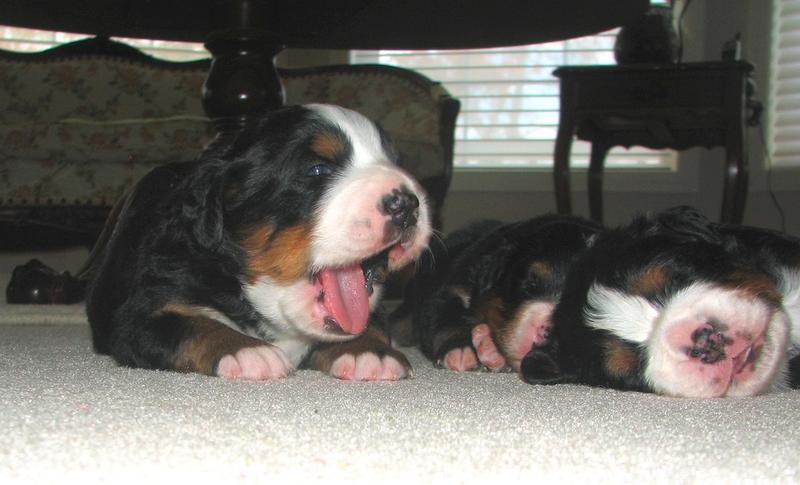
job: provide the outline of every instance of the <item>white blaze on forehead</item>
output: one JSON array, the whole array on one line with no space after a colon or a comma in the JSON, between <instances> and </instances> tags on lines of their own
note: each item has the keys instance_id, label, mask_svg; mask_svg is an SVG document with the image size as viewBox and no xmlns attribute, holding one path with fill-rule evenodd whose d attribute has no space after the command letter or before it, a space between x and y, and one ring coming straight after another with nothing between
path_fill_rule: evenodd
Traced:
<instances>
[{"instance_id":1,"label":"white blaze on forehead","mask_svg":"<svg viewBox=\"0 0 800 485\"><path fill-rule=\"evenodd\" d=\"M337 106L321 104L313 104L306 106L324 119L338 127L346 136L352 147L352 158L351 162L354 167L378 163L388 162L380 133L372 121L357 112Z\"/></svg>"},{"instance_id":2,"label":"white blaze on forehead","mask_svg":"<svg viewBox=\"0 0 800 485\"><path fill-rule=\"evenodd\" d=\"M399 191L408 191L414 194L418 203L416 211L416 228L405 235L414 239L403 243L405 256L390 260L390 269L394 269L415 259L426 245L431 230L427 202L424 192L416 180L394 164L385 150L384 140L375 124L359 113L333 105L311 104L306 107L343 134L349 147L349 159L331 181L317 204L310 258L314 269L349 266L400 242L401 233L397 231L395 240L387 240L387 230L391 233L391 216L383 208L383 199Z\"/></svg>"},{"instance_id":3,"label":"white blaze on forehead","mask_svg":"<svg viewBox=\"0 0 800 485\"><path fill-rule=\"evenodd\" d=\"M406 188L414 193L419 203L414 241L415 249L406 248L414 253L419 252L426 243L431 231L426 198L416 182L402 170L387 164L372 164L350 170L336 181L329 191L322 197L312 238L311 264L317 269L327 266L342 266L361 260L385 248L391 242L385 239L387 225L391 224L391 217L380 209L383 197L395 190Z\"/></svg>"}]
</instances>

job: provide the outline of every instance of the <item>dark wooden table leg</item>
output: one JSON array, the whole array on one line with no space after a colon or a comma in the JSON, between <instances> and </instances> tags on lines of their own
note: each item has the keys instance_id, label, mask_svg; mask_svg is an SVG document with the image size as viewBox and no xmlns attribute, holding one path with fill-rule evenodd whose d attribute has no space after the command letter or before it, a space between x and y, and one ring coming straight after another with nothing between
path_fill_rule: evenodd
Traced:
<instances>
[{"instance_id":1,"label":"dark wooden table leg","mask_svg":"<svg viewBox=\"0 0 800 485\"><path fill-rule=\"evenodd\" d=\"M749 174L749 170L747 162L742 150L733 149L735 150L728 149L726 153L724 189L720 221L726 223L742 224L748 189Z\"/></svg>"},{"instance_id":2,"label":"dark wooden table leg","mask_svg":"<svg viewBox=\"0 0 800 485\"><path fill-rule=\"evenodd\" d=\"M592 141L588 178L588 188L590 216L595 222L603 223L603 171L605 158L609 150L609 146L603 139Z\"/></svg>"},{"instance_id":3,"label":"dark wooden table leg","mask_svg":"<svg viewBox=\"0 0 800 485\"><path fill-rule=\"evenodd\" d=\"M742 224L748 188L749 170L747 159L745 138L746 130L746 111L744 107L746 90L745 85L745 77L739 76L735 82L731 81L727 83L726 103L725 109L726 117L725 167L723 196L720 221L726 223Z\"/></svg>"},{"instance_id":4,"label":"dark wooden table leg","mask_svg":"<svg viewBox=\"0 0 800 485\"><path fill-rule=\"evenodd\" d=\"M748 190L749 168L745 152L744 127L742 126L729 134L726 145L724 187L720 221L726 223L742 224Z\"/></svg>"},{"instance_id":5,"label":"dark wooden table leg","mask_svg":"<svg viewBox=\"0 0 800 485\"><path fill-rule=\"evenodd\" d=\"M203 88L203 105L206 112L215 122L219 131L234 130L243 124L247 116L265 112L283 106L285 99L283 87L274 64L274 58L283 48L278 39L264 30L263 24L267 14L262 2L251 0L232 0L219 3L215 15L219 22L219 30L211 34L205 44L213 56L211 66Z\"/></svg>"},{"instance_id":6,"label":"dark wooden table leg","mask_svg":"<svg viewBox=\"0 0 800 485\"><path fill-rule=\"evenodd\" d=\"M570 182L570 155L572 143L576 128L575 124L574 97L572 86L562 81L560 97L560 118L554 154L554 186L557 212L561 214L572 214Z\"/></svg>"}]
</instances>

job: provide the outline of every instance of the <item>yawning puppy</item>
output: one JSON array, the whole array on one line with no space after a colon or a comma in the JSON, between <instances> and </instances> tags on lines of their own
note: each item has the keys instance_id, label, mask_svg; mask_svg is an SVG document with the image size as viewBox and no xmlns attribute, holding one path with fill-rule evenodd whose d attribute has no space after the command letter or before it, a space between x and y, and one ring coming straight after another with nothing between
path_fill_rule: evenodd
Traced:
<instances>
[{"instance_id":1,"label":"yawning puppy","mask_svg":"<svg viewBox=\"0 0 800 485\"><path fill-rule=\"evenodd\" d=\"M237 134L221 138L197 161L159 167L143 178L114 212L115 225L109 227L94 255L93 275L86 302L96 350L127 366L196 372L230 378L263 379L285 376L305 360L342 378L382 379L403 377L410 370L407 361L377 332L365 329L378 300L385 275L415 260L425 248L431 232L427 202L417 182L395 166L393 152L384 134L361 114L324 104L279 109L249 123ZM308 356L318 342L342 342L341 347L325 348L323 356Z\"/></svg>"},{"instance_id":2,"label":"yawning puppy","mask_svg":"<svg viewBox=\"0 0 800 485\"><path fill-rule=\"evenodd\" d=\"M690 208L678 208L653 216L639 218L628 227L604 232L574 265L568 277L562 297L553 314L553 339L546 346L532 349L522 362L522 376L531 383L571 382L688 397L750 396L787 384L787 358L800 343L800 241L782 234L755 228L715 225Z\"/></svg>"},{"instance_id":3,"label":"yawning puppy","mask_svg":"<svg viewBox=\"0 0 800 485\"><path fill-rule=\"evenodd\" d=\"M521 359L531 348L546 344L549 336L551 313L560 296L565 276L573 259L590 244L600 226L578 217L549 215L509 224L488 221L476 223L452 234L445 239L443 248L432 243L433 272L420 274L409 289L411 302L406 305L416 307L412 319L422 350L430 358L444 367L456 370L470 370L484 366L490 369L499 369L508 366L518 371Z\"/></svg>"}]
</instances>

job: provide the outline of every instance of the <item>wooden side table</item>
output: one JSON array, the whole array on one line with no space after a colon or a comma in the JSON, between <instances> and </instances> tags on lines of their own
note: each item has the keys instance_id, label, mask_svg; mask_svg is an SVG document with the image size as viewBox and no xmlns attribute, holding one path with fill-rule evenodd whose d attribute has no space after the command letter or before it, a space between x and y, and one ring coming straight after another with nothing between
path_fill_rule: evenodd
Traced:
<instances>
[{"instance_id":1,"label":"wooden side table","mask_svg":"<svg viewBox=\"0 0 800 485\"><path fill-rule=\"evenodd\" d=\"M555 149L554 181L558 213L571 213L570 176L570 154L573 137L591 142L588 187L591 219L603 221L602 190L603 167L607 152L613 147L639 145L655 149L668 148L683 150L697 146L712 147L725 146L724 191L720 218L722 222L738 223L742 221L747 192L748 174L745 146L745 127L747 115L746 83L753 66L745 62L709 62L674 65L586 66L563 67L555 70L554 75L560 78L560 120Z\"/></svg>"}]
</instances>

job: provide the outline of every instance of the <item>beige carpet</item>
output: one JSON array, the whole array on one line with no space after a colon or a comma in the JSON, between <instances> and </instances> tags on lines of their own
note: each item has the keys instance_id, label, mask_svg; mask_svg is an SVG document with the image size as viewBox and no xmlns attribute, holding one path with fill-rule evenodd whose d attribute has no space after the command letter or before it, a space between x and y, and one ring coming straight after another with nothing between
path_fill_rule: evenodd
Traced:
<instances>
[{"instance_id":1,"label":"beige carpet","mask_svg":"<svg viewBox=\"0 0 800 485\"><path fill-rule=\"evenodd\" d=\"M486 483L490 484L556 482L613 483L800 483L800 390L752 398L721 400L688 400L573 386L528 386L512 374L458 373L435 369L414 350L408 351L417 376L397 383L344 383L314 371L301 371L287 379L264 383L232 382L202 376L119 368L110 359L92 354L88 330L77 307L64 308L59 322L59 308L40 309L1 307L4 323L0 324L0 483L345 483Z\"/></svg>"}]
</instances>

